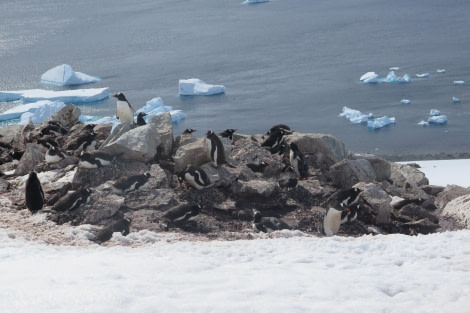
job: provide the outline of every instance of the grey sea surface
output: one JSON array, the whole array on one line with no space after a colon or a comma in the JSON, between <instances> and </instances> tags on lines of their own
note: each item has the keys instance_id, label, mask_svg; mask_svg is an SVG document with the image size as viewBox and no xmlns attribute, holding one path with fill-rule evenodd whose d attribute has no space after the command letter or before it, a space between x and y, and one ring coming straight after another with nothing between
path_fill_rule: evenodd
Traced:
<instances>
[{"instance_id":1,"label":"grey sea surface","mask_svg":"<svg viewBox=\"0 0 470 313\"><path fill-rule=\"evenodd\" d=\"M283 123L300 132L329 133L343 141L350 151L363 153L367 152L399 159L404 156L465 156L470 150L470 35L470 1L443 1L430 0L405 1L369 0L343 1L277 0L253 5L231 0L176 0L172 1L154 0L131 1L9 0L0 2L0 90L51 88L40 83L40 76L50 68L66 63L78 71L102 78L99 83L70 88L110 87L110 92L123 91L135 109L154 97L161 97L165 104L184 111L187 117L173 129L176 134L187 128L197 129L196 135L201 136L209 129L219 132L227 128L237 128L240 133L264 133L274 124ZM178 79L198 78L212 84L223 84L227 93L217 96L182 97L178 95ZM396 117L396 124L377 130L370 130L364 125L353 124L339 116L344 106L379 116ZM374 71L384 78L392 67L398 67L396 75L410 74L412 82L405 84L390 83L362 84L358 80L365 72ZM105 116L115 114L115 98L103 102L80 106L84 114ZM431 109L438 109L449 118L446 125L418 126L419 122L428 118ZM430 73L429 78L418 78L415 74ZM453 80L465 80L465 85L454 85ZM400 103L401 99L409 99L412 103L405 105ZM457 97L462 101L453 104L452 97ZM4 111L9 104L2 103L0 111ZM436 69L446 69L445 73L437 74Z\"/></svg>"}]
</instances>

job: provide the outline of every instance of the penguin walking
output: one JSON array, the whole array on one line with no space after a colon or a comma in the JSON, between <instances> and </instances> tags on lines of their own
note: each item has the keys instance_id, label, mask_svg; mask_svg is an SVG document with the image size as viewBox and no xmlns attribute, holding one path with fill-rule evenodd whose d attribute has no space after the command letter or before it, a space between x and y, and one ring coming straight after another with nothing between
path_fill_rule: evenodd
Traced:
<instances>
[{"instance_id":1,"label":"penguin walking","mask_svg":"<svg viewBox=\"0 0 470 313\"><path fill-rule=\"evenodd\" d=\"M45 160L47 164L56 163L62 160L66 157L64 153L60 151L60 149L53 146L51 146L47 151L45 155Z\"/></svg>"},{"instance_id":2,"label":"penguin walking","mask_svg":"<svg viewBox=\"0 0 470 313\"><path fill-rule=\"evenodd\" d=\"M227 138L231 140L233 140L233 134L238 130L236 129L226 129L226 130L218 134L218 136L225 138Z\"/></svg>"},{"instance_id":3,"label":"penguin walking","mask_svg":"<svg viewBox=\"0 0 470 313\"><path fill-rule=\"evenodd\" d=\"M134 120L134 114L135 110L128 101L125 96L122 92L119 92L111 96L117 98L116 117L118 119L120 119L121 123L133 124Z\"/></svg>"},{"instance_id":4,"label":"penguin walking","mask_svg":"<svg viewBox=\"0 0 470 313\"><path fill-rule=\"evenodd\" d=\"M348 223L352 222L356 220L358 215L358 211L361 209L361 205L360 204L356 204L348 207L349 210L343 210L341 216L341 224L348 222L346 223ZM345 206L342 202L340 206L345 207Z\"/></svg>"},{"instance_id":5,"label":"penguin walking","mask_svg":"<svg viewBox=\"0 0 470 313\"><path fill-rule=\"evenodd\" d=\"M270 164L264 161L259 162L261 163L247 163L246 166L252 170L254 172L264 173L265 168Z\"/></svg>"},{"instance_id":6,"label":"penguin walking","mask_svg":"<svg viewBox=\"0 0 470 313\"><path fill-rule=\"evenodd\" d=\"M92 191L87 188L81 188L78 190L72 191L68 193L62 197L52 206L52 210L59 212L71 211L77 208L82 204L89 202Z\"/></svg>"},{"instance_id":7,"label":"penguin walking","mask_svg":"<svg viewBox=\"0 0 470 313\"><path fill-rule=\"evenodd\" d=\"M65 148L65 150L86 150L89 146L93 146L96 138L96 133L93 131L85 131L81 133L80 133L78 137L69 142L69 143Z\"/></svg>"},{"instance_id":8,"label":"penguin walking","mask_svg":"<svg viewBox=\"0 0 470 313\"><path fill-rule=\"evenodd\" d=\"M213 184L210 180L206 172L200 167L190 165L192 166L189 166L178 175L179 182L183 182L184 180L190 184L190 185L199 190L207 188L212 186Z\"/></svg>"},{"instance_id":9,"label":"penguin walking","mask_svg":"<svg viewBox=\"0 0 470 313\"><path fill-rule=\"evenodd\" d=\"M179 204L167 210L163 213L162 218L169 222L181 221L185 221L189 219L189 218L197 215L201 212L202 208L200 205L192 204Z\"/></svg>"},{"instance_id":10,"label":"penguin walking","mask_svg":"<svg viewBox=\"0 0 470 313\"><path fill-rule=\"evenodd\" d=\"M144 117L148 115L149 114L147 114L143 112L139 112L137 116L136 124L139 126L142 126L147 124L144 118Z\"/></svg>"},{"instance_id":11,"label":"penguin walking","mask_svg":"<svg viewBox=\"0 0 470 313\"><path fill-rule=\"evenodd\" d=\"M79 161L78 166L82 168L89 168L89 169L102 167L111 165L115 161L116 157L115 155L112 155L104 151L98 150L93 151L89 152L82 151L79 157Z\"/></svg>"},{"instance_id":12,"label":"penguin walking","mask_svg":"<svg viewBox=\"0 0 470 313\"><path fill-rule=\"evenodd\" d=\"M253 230L257 232L270 232L278 230L287 229L291 229L291 227L285 222L277 218L273 217L263 217L261 213L259 211L255 211L254 213L253 222Z\"/></svg>"},{"instance_id":13,"label":"penguin walking","mask_svg":"<svg viewBox=\"0 0 470 313\"><path fill-rule=\"evenodd\" d=\"M338 208L331 207L325 215L323 220L323 224L322 231L324 235L329 236L333 236L339 231L341 223L342 213L345 209L345 211L349 211L349 208L339 205Z\"/></svg>"},{"instance_id":14,"label":"penguin walking","mask_svg":"<svg viewBox=\"0 0 470 313\"><path fill-rule=\"evenodd\" d=\"M147 173L136 175L122 177L117 180L112 186L113 192L120 195L125 194L131 191L141 189L148 187L148 179L152 176L147 171Z\"/></svg>"},{"instance_id":15,"label":"penguin walking","mask_svg":"<svg viewBox=\"0 0 470 313\"><path fill-rule=\"evenodd\" d=\"M223 164L226 164L231 167L235 167L227 162L225 155L224 147L222 142L220 139L213 131L210 130L206 132L205 137L206 137L205 141L208 147L208 148L210 155L211 160L214 166L217 167Z\"/></svg>"},{"instance_id":16,"label":"penguin walking","mask_svg":"<svg viewBox=\"0 0 470 313\"><path fill-rule=\"evenodd\" d=\"M35 171L31 171L27 179L25 187L25 200L27 208L33 213L35 213L42 209L45 201L44 193L41 184L40 180L39 180Z\"/></svg>"},{"instance_id":17,"label":"penguin walking","mask_svg":"<svg viewBox=\"0 0 470 313\"><path fill-rule=\"evenodd\" d=\"M296 175L298 179L302 179L307 177L308 173L308 167L303 154L299 149L296 143L292 142L291 142L289 146L290 148L289 155L289 159L290 163L293 168Z\"/></svg>"},{"instance_id":18,"label":"penguin walking","mask_svg":"<svg viewBox=\"0 0 470 313\"><path fill-rule=\"evenodd\" d=\"M283 142L284 140L283 135L284 137L285 132L281 129L270 133L268 136L261 145L262 147L266 147L270 149L271 153L277 153L279 148Z\"/></svg>"},{"instance_id":19,"label":"penguin walking","mask_svg":"<svg viewBox=\"0 0 470 313\"><path fill-rule=\"evenodd\" d=\"M95 237L95 241L99 243L103 243L110 240L112 237L113 233L118 232L120 232L123 236L127 236L130 232L130 228L131 220L130 220L126 218L122 218L117 221L105 227L98 232Z\"/></svg>"}]
</instances>

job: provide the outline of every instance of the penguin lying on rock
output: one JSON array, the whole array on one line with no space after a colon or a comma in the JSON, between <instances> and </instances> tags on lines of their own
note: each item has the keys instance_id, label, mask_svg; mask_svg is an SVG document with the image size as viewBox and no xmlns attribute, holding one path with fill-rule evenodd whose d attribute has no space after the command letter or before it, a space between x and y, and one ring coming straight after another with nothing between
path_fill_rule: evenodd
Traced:
<instances>
[{"instance_id":1,"label":"penguin lying on rock","mask_svg":"<svg viewBox=\"0 0 470 313\"><path fill-rule=\"evenodd\" d=\"M213 184L204 170L200 167L190 165L192 166L189 166L178 175L178 179L181 183L185 181L191 185L193 187L199 190L207 188L212 186Z\"/></svg>"},{"instance_id":2,"label":"penguin lying on rock","mask_svg":"<svg viewBox=\"0 0 470 313\"><path fill-rule=\"evenodd\" d=\"M63 212L73 210L77 208L82 204L86 203L90 201L90 196L92 192L89 188L82 188L81 189L74 191L68 193L62 197L52 206L52 210L59 212Z\"/></svg>"},{"instance_id":3,"label":"penguin lying on rock","mask_svg":"<svg viewBox=\"0 0 470 313\"><path fill-rule=\"evenodd\" d=\"M47 164L56 163L64 159L65 159L66 156L65 155L60 149L53 146L51 146L47 151L45 155L45 160Z\"/></svg>"},{"instance_id":4,"label":"penguin lying on rock","mask_svg":"<svg viewBox=\"0 0 470 313\"><path fill-rule=\"evenodd\" d=\"M79 162L78 166L82 168L96 168L110 165L115 161L116 157L116 156L100 150L94 150L96 151L86 152L82 151L79 156Z\"/></svg>"},{"instance_id":5,"label":"penguin lying on rock","mask_svg":"<svg viewBox=\"0 0 470 313\"><path fill-rule=\"evenodd\" d=\"M148 180L151 176L149 172L143 174L127 176L119 178L112 186L113 192L120 195L125 194L131 191L140 189L141 188L148 188Z\"/></svg>"},{"instance_id":6,"label":"penguin lying on rock","mask_svg":"<svg viewBox=\"0 0 470 313\"><path fill-rule=\"evenodd\" d=\"M167 210L163 213L162 218L163 219L169 222L181 221L185 221L189 219L189 218L197 215L201 212L202 208L200 205L195 205L197 204L192 205L188 204L181 204L173 207Z\"/></svg>"},{"instance_id":7,"label":"penguin lying on rock","mask_svg":"<svg viewBox=\"0 0 470 313\"><path fill-rule=\"evenodd\" d=\"M218 134L220 137L227 138L231 140L233 140L233 134L238 130L236 129L226 129L226 130Z\"/></svg>"},{"instance_id":8,"label":"penguin lying on rock","mask_svg":"<svg viewBox=\"0 0 470 313\"><path fill-rule=\"evenodd\" d=\"M291 229L291 227L285 222L277 218L273 217L263 217L259 211L254 211L253 224L253 230L257 232L270 232L278 230L287 229Z\"/></svg>"},{"instance_id":9,"label":"penguin lying on rock","mask_svg":"<svg viewBox=\"0 0 470 313\"><path fill-rule=\"evenodd\" d=\"M130 227L131 221L126 218L122 218L117 221L105 227L99 231L96 235L94 240L98 243L103 243L111 239L114 232L120 232L123 236L127 236L130 232Z\"/></svg>"}]
</instances>

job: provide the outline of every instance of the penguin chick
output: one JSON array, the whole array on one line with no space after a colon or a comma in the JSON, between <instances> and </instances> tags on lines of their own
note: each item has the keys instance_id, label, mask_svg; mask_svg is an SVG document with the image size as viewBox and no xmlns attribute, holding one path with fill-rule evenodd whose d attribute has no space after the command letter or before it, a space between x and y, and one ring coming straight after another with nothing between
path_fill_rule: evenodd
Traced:
<instances>
[{"instance_id":1,"label":"penguin chick","mask_svg":"<svg viewBox=\"0 0 470 313\"><path fill-rule=\"evenodd\" d=\"M130 226L131 222L130 220L125 218L121 218L121 219L105 227L98 232L95 237L95 241L100 242L98 243L103 243L111 239L114 232L120 232L123 236L127 236L130 232Z\"/></svg>"},{"instance_id":2,"label":"penguin chick","mask_svg":"<svg viewBox=\"0 0 470 313\"><path fill-rule=\"evenodd\" d=\"M45 155L45 160L47 164L56 163L62 160L66 157L64 153L60 151L60 149L53 146L51 146L47 151Z\"/></svg>"},{"instance_id":3,"label":"penguin chick","mask_svg":"<svg viewBox=\"0 0 470 313\"><path fill-rule=\"evenodd\" d=\"M220 136L224 138L230 138L228 139L233 140L233 134L238 130L236 129L226 129L226 130L218 134Z\"/></svg>"},{"instance_id":4,"label":"penguin chick","mask_svg":"<svg viewBox=\"0 0 470 313\"><path fill-rule=\"evenodd\" d=\"M259 163L247 163L246 166L252 170L254 172L256 172L263 173L265 169L269 164L266 162L263 161Z\"/></svg>"},{"instance_id":5,"label":"penguin chick","mask_svg":"<svg viewBox=\"0 0 470 313\"><path fill-rule=\"evenodd\" d=\"M270 232L278 230L286 229L290 229L291 227L285 222L277 218L273 217L263 217L259 211L255 211L254 213L253 224L253 229L258 232Z\"/></svg>"},{"instance_id":6,"label":"penguin chick","mask_svg":"<svg viewBox=\"0 0 470 313\"><path fill-rule=\"evenodd\" d=\"M52 206L52 210L59 212L69 211L78 208L82 204L86 203L90 201L90 196L92 192L89 188L82 188L68 193L62 197Z\"/></svg>"},{"instance_id":7,"label":"penguin chick","mask_svg":"<svg viewBox=\"0 0 470 313\"><path fill-rule=\"evenodd\" d=\"M119 178L113 185L112 188L113 188L113 192L120 195L125 194L131 191L141 189L139 188L144 188L148 187L148 179L152 176L148 172L143 174L137 175L127 176Z\"/></svg>"},{"instance_id":8,"label":"penguin chick","mask_svg":"<svg viewBox=\"0 0 470 313\"><path fill-rule=\"evenodd\" d=\"M296 143L292 142L291 142L289 146L290 147L289 158L290 163L293 168L297 178L301 179L306 178L308 170L308 168L303 154L299 149Z\"/></svg>"},{"instance_id":9,"label":"penguin chick","mask_svg":"<svg viewBox=\"0 0 470 313\"><path fill-rule=\"evenodd\" d=\"M184 180L190 184L190 185L199 190L206 188L207 188L213 185L205 171L200 167L196 166L188 166L185 170L178 175L178 178L180 182L184 181Z\"/></svg>"},{"instance_id":10,"label":"penguin chick","mask_svg":"<svg viewBox=\"0 0 470 313\"><path fill-rule=\"evenodd\" d=\"M142 126L147 124L144 118L144 116L145 116L149 115L143 112L139 112L137 116L136 124L139 126Z\"/></svg>"},{"instance_id":11,"label":"penguin chick","mask_svg":"<svg viewBox=\"0 0 470 313\"><path fill-rule=\"evenodd\" d=\"M182 221L185 221L191 217L198 215L201 212L202 208L200 205L181 204L176 206L175 206L167 210L163 213L162 218L163 219L167 220L169 222L173 222L182 218Z\"/></svg>"},{"instance_id":12,"label":"penguin chick","mask_svg":"<svg viewBox=\"0 0 470 313\"><path fill-rule=\"evenodd\" d=\"M44 193L41 184L40 180L39 180L35 171L31 171L27 179L25 186L25 200L27 208L33 213L35 213L42 209L45 201Z\"/></svg>"},{"instance_id":13,"label":"penguin chick","mask_svg":"<svg viewBox=\"0 0 470 313\"><path fill-rule=\"evenodd\" d=\"M348 223L352 222L356 220L358 215L358 211L361 209L361 205L359 204L355 204L347 208L350 210L343 210L341 216L341 224L348 222ZM340 203L341 207L345 208L345 204L344 203Z\"/></svg>"},{"instance_id":14,"label":"penguin chick","mask_svg":"<svg viewBox=\"0 0 470 313\"><path fill-rule=\"evenodd\" d=\"M100 150L94 150L96 151L86 152L82 151L80 155L79 156L79 161L78 166L82 168L96 168L110 165L115 161L116 157L116 156Z\"/></svg>"},{"instance_id":15,"label":"penguin chick","mask_svg":"<svg viewBox=\"0 0 470 313\"><path fill-rule=\"evenodd\" d=\"M117 98L116 115L116 119L120 119L121 123L133 124L134 120L134 114L135 110L128 101L125 96L122 92L119 92L111 96Z\"/></svg>"},{"instance_id":16,"label":"penguin chick","mask_svg":"<svg viewBox=\"0 0 470 313\"><path fill-rule=\"evenodd\" d=\"M205 141L208 147L210 158L214 166L217 167L223 164L226 164L231 167L235 167L234 166L228 163L226 159L225 154L224 147L222 142L220 139L213 131L210 130L206 132L205 137Z\"/></svg>"},{"instance_id":17,"label":"penguin chick","mask_svg":"<svg viewBox=\"0 0 470 313\"><path fill-rule=\"evenodd\" d=\"M326 236L333 236L339 231L341 223L341 217L343 210L350 211L347 207L343 209L340 205L339 208L329 208L328 212L324 215L322 231Z\"/></svg>"}]
</instances>

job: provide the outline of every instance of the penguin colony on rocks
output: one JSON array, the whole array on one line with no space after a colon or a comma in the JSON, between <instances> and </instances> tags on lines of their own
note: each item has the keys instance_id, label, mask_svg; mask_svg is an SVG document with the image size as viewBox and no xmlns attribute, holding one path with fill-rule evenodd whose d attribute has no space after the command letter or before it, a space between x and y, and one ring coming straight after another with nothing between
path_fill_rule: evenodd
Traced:
<instances>
[{"instance_id":1,"label":"penguin colony on rocks","mask_svg":"<svg viewBox=\"0 0 470 313\"><path fill-rule=\"evenodd\" d=\"M96 143L97 135L94 130L95 125L91 124L83 126L81 130L74 133L73 139L61 148L61 136L68 135L69 130L58 121L49 121L47 125L42 128L35 142L48 150L45 154L45 163L50 164L58 163L71 156L78 156L78 168L85 170L99 169L112 166L119 156L96 149ZM308 179L308 165L307 160L296 142L285 143L285 137L293 133L290 127L284 124L276 124L265 135L260 145L273 154L286 155L284 162L285 166L278 179L278 185L281 189L294 190L298 185L298 181ZM328 201L328 209L323 219L322 228L323 235L332 236L338 233L341 224L354 222L360 211L359 196L361 191L357 187L346 190L342 190L332 195ZM218 168L224 166L235 168L226 157L224 145L219 137L226 138L231 141L237 129L227 129L217 135L211 129L204 134L204 140L209 158L213 167ZM55 201L51 206L52 211L64 213L74 211L81 205L89 202L93 192L90 188L81 187L70 191ZM181 185L187 184L192 188L199 191L213 187L216 182L212 182L209 176L202 167L190 164L179 173L175 173ZM25 185L25 199L26 206L33 214L42 211L46 201L40 181L36 172L31 170ZM170 225L181 224L196 216L202 212L203 207L196 201L176 205L168 209L162 214L160 219ZM118 195L125 195L134 191L148 189L151 174L147 172L142 174L124 176L115 180L112 185L112 192ZM134 115L135 111L122 92L112 95L117 99L116 110L116 116L121 122L141 126L146 124L144 118L147 114L139 113L134 124ZM259 210L253 210L253 229L258 232L269 232L292 228L288 223L274 216L263 216ZM95 242L101 243L110 239L113 232L119 232L123 235L129 234L132 220L125 218L121 218L116 222L109 225L96 234ZM245 166L255 173L263 174L270 164L262 160L258 162L247 162ZM197 130L189 128L184 130L182 135L190 135ZM4 150L12 148L1 144L0 149ZM23 151L18 151L19 156Z\"/></svg>"}]
</instances>

